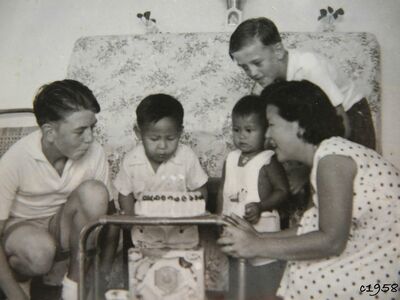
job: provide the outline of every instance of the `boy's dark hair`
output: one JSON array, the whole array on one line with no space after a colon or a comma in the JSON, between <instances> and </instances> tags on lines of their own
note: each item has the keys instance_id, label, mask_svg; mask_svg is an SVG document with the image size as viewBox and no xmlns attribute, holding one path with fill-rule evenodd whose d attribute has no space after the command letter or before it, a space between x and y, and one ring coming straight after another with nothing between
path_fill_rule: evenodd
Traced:
<instances>
[{"instance_id":1,"label":"boy's dark hair","mask_svg":"<svg viewBox=\"0 0 400 300\"><path fill-rule=\"evenodd\" d=\"M241 116L239 117L248 116L252 114L253 114L257 115L258 119L265 127L266 123L266 105L265 103L260 96L253 95L249 95L243 97L237 102L233 108L232 113L232 117L235 116Z\"/></svg>"},{"instance_id":2,"label":"boy's dark hair","mask_svg":"<svg viewBox=\"0 0 400 300\"><path fill-rule=\"evenodd\" d=\"M137 122L138 126L142 129L145 124L151 123L155 123L163 118L168 117L174 119L176 122L178 127L182 127L183 123L184 111L182 104L176 99L172 96L160 93L161 94L153 94L146 97L141 101L136 110Z\"/></svg>"},{"instance_id":3,"label":"boy's dark hair","mask_svg":"<svg viewBox=\"0 0 400 300\"><path fill-rule=\"evenodd\" d=\"M300 127L304 129L302 137L306 142L317 145L324 140L334 136L344 136L344 126L341 116L337 115L335 107L331 103L327 95L316 85L306 80L301 81L283 81L274 83L266 87L262 92L261 96L267 105L273 105L278 108L279 114L282 118L290 122L297 121Z\"/></svg>"},{"instance_id":4,"label":"boy's dark hair","mask_svg":"<svg viewBox=\"0 0 400 300\"><path fill-rule=\"evenodd\" d=\"M250 43L256 38L257 38L261 41L263 45L267 46L275 44L281 41L281 37L279 32L275 24L270 20L264 17L259 17L246 20L240 24L232 34L230 38L229 47L229 54L231 58L233 53L238 51Z\"/></svg>"},{"instance_id":5,"label":"boy's dark hair","mask_svg":"<svg viewBox=\"0 0 400 300\"><path fill-rule=\"evenodd\" d=\"M100 106L92 92L88 87L77 81L69 79L67 79L60 81L56 81L42 86L36 95L33 102L33 109L38 125L41 126L47 123L63 120L71 113L83 110L89 110L95 113L100 112Z\"/></svg>"}]
</instances>

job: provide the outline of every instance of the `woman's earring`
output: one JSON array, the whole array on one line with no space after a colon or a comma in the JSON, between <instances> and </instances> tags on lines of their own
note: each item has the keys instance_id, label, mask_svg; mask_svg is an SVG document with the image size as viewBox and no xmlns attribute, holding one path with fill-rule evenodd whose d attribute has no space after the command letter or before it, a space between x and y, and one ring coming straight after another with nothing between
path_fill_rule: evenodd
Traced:
<instances>
[{"instance_id":1,"label":"woman's earring","mask_svg":"<svg viewBox=\"0 0 400 300\"><path fill-rule=\"evenodd\" d=\"M299 139L303 139L304 135L304 129L300 128L299 128L297 132L297 134L296 134Z\"/></svg>"}]
</instances>

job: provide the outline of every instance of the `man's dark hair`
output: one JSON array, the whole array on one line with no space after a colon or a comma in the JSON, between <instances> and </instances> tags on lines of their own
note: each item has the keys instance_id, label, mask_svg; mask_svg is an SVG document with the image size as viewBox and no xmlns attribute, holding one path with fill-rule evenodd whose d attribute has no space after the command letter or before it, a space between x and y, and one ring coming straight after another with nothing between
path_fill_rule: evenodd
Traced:
<instances>
[{"instance_id":1,"label":"man's dark hair","mask_svg":"<svg viewBox=\"0 0 400 300\"><path fill-rule=\"evenodd\" d=\"M311 144L317 145L324 140L334 136L344 136L344 127L342 117L338 115L335 108L331 103L327 95L316 85L308 81L304 80L302 81L283 81L271 84L264 89L261 95L267 106L272 104L278 108L279 114L282 118L290 122L298 122L299 126L305 130L301 138Z\"/></svg>"},{"instance_id":2,"label":"man's dark hair","mask_svg":"<svg viewBox=\"0 0 400 300\"><path fill-rule=\"evenodd\" d=\"M89 110L95 113L100 112L100 106L92 92L87 86L75 80L66 79L61 81L56 81L42 86L38 91L33 102L33 109L38 125L41 126L47 123L63 120L72 113L83 110Z\"/></svg>"},{"instance_id":3,"label":"man's dark hair","mask_svg":"<svg viewBox=\"0 0 400 300\"><path fill-rule=\"evenodd\" d=\"M145 124L153 123L157 122L163 118L167 117L171 118L176 121L177 127L182 127L183 123L184 111L182 104L176 99L172 96L160 93L161 94L153 94L146 97L141 101L136 110L137 122L138 126L142 129Z\"/></svg>"},{"instance_id":4,"label":"man's dark hair","mask_svg":"<svg viewBox=\"0 0 400 300\"><path fill-rule=\"evenodd\" d=\"M254 38L258 38L263 45L267 46L275 44L281 41L281 37L279 32L275 24L270 20L264 17L259 17L246 20L240 24L232 34L230 38L229 47L229 54L232 59L232 54L240 50L244 47L253 42Z\"/></svg>"},{"instance_id":5,"label":"man's dark hair","mask_svg":"<svg viewBox=\"0 0 400 300\"><path fill-rule=\"evenodd\" d=\"M258 118L262 125L266 126L266 105L265 103L260 96L253 95L249 95L243 97L237 102L233 108L232 113L232 117L237 116L241 117L248 116L252 114L255 114Z\"/></svg>"}]
</instances>

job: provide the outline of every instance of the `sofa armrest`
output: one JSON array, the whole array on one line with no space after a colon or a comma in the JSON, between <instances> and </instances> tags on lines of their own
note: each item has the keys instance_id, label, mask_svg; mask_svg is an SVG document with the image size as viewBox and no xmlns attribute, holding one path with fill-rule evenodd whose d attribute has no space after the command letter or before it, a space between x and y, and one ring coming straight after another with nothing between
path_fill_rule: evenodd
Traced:
<instances>
[{"instance_id":1,"label":"sofa armrest","mask_svg":"<svg viewBox=\"0 0 400 300\"><path fill-rule=\"evenodd\" d=\"M0 157L16 142L21 138L38 129L38 126L28 126L24 127L6 127L0 128ZM19 114L27 114L33 113L33 108L18 108L16 109L0 109L0 116L12 115Z\"/></svg>"}]
</instances>

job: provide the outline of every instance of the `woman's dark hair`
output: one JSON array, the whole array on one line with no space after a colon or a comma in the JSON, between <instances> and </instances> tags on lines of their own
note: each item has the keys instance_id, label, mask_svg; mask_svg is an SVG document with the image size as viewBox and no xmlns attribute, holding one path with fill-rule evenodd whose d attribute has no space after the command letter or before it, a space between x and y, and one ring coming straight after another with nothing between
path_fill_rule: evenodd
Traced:
<instances>
[{"instance_id":1,"label":"woman's dark hair","mask_svg":"<svg viewBox=\"0 0 400 300\"><path fill-rule=\"evenodd\" d=\"M275 44L281 41L281 37L277 28L275 24L270 20L264 17L259 17L246 20L240 24L232 34L230 38L229 47L229 54L231 58L233 53L238 51L252 42L254 38L258 38L262 43L263 45L267 46Z\"/></svg>"},{"instance_id":2,"label":"woman's dark hair","mask_svg":"<svg viewBox=\"0 0 400 300\"><path fill-rule=\"evenodd\" d=\"M88 87L77 81L69 79L67 79L60 81L56 81L42 86L38 91L33 102L33 108L36 119L39 126L51 122L63 120L72 113L83 110L89 110L95 113L100 112L100 106L92 92Z\"/></svg>"},{"instance_id":3,"label":"woman's dark hair","mask_svg":"<svg viewBox=\"0 0 400 300\"><path fill-rule=\"evenodd\" d=\"M233 108L232 112L232 116L238 116L242 117L252 115L250 114L255 114L258 118L262 125L265 126L266 124L266 116L265 111L266 107L265 103L260 96L253 95L249 95L243 97L237 102Z\"/></svg>"},{"instance_id":4,"label":"woman's dark hair","mask_svg":"<svg viewBox=\"0 0 400 300\"><path fill-rule=\"evenodd\" d=\"M182 104L178 100L173 97L169 95L163 94L153 94L146 97L141 101L136 110L137 121L138 127L143 129L144 124L155 123L162 119L162 118L169 117L176 121L177 127L182 127L183 123L184 111Z\"/></svg>"},{"instance_id":5,"label":"woman's dark hair","mask_svg":"<svg viewBox=\"0 0 400 300\"><path fill-rule=\"evenodd\" d=\"M266 87L262 92L261 96L267 105L273 105L278 108L279 114L282 118L290 122L298 122L299 126L305 130L301 138L307 142L316 145L322 141L331 137L344 135L344 127L342 117L337 115L335 108L331 103L327 95L316 85L308 81L304 80L302 81L285 81L274 83Z\"/></svg>"}]
</instances>

